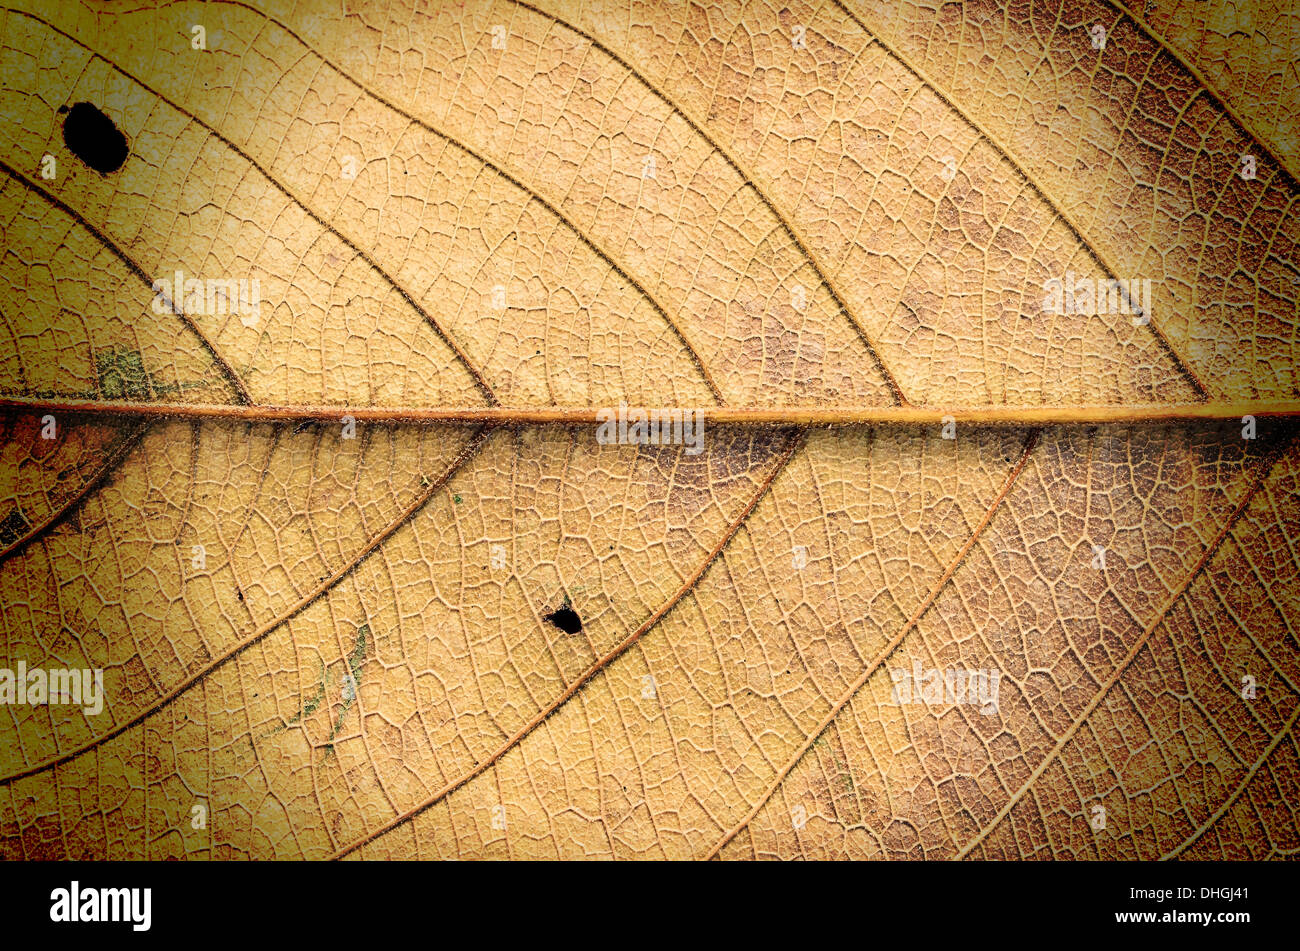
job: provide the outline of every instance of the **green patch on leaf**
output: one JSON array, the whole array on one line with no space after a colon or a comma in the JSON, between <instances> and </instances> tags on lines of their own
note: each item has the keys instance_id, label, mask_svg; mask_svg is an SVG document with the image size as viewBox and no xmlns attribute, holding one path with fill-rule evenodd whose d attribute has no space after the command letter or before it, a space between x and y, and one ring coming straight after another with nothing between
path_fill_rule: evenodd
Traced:
<instances>
[{"instance_id":1,"label":"green patch on leaf","mask_svg":"<svg viewBox=\"0 0 1300 951\"><path fill-rule=\"evenodd\" d=\"M358 631L357 641L352 653L348 659L349 669L345 689L343 706L331 731L327 748L332 751L334 738L341 728L346 714L355 700L361 684L361 671L366 655L366 639L370 632L368 624L362 624Z\"/></svg>"},{"instance_id":2,"label":"green patch on leaf","mask_svg":"<svg viewBox=\"0 0 1300 951\"><path fill-rule=\"evenodd\" d=\"M103 397L109 399L149 400L157 391L144 364L141 353L135 350L118 348L96 354L96 368L99 390Z\"/></svg>"}]
</instances>

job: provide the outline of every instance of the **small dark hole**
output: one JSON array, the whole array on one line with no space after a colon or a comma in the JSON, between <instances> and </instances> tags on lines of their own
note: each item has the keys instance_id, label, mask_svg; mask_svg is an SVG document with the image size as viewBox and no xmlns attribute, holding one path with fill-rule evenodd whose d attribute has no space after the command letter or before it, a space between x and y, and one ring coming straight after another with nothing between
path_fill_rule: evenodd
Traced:
<instances>
[{"instance_id":1,"label":"small dark hole","mask_svg":"<svg viewBox=\"0 0 1300 951\"><path fill-rule=\"evenodd\" d=\"M63 139L70 151L92 168L104 174L117 171L124 163L128 154L127 142L124 135L104 113L90 103L80 102L73 105L63 123Z\"/></svg>"},{"instance_id":2,"label":"small dark hole","mask_svg":"<svg viewBox=\"0 0 1300 951\"><path fill-rule=\"evenodd\" d=\"M549 622L567 634L576 634L582 630L582 622L577 613L568 607L563 607L558 610L545 616L544 620Z\"/></svg>"}]
</instances>

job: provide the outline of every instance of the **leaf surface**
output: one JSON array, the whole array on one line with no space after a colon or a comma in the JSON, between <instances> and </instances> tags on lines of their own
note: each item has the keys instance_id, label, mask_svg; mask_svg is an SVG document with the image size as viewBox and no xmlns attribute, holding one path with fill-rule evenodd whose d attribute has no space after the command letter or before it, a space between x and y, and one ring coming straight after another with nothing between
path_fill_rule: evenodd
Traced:
<instances>
[{"instance_id":1,"label":"leaf surface","mask_svg":"<svg viewBox=\"0 0 1300 951\"><path fill-rule=\"evenodd\" d=\"M417 4L165 3L138 10L9 2L1 12L0 216L6 240L0 264L0 669L101 669L103 706L7 703L0 714L0 855L13 858L1271 858L1296 852L1300 647L1297 194L1284 9L1262 3L1243 40L1224 19L1087 1L999 10L992 3L666 4L607 0ZM624 402L704 411L700 444L605 444L596 438L597 413ZM1125 312L1045 313L1045 281L1150 279L1149 320ZM62 127L79 101L103 110L129 143L121 168L99 172L69 150ZM907 700L898 685L915 671L997 671L995 701ZM257 280L257 313L216 306L184 280Z\"/></svg>"}]
</instances>

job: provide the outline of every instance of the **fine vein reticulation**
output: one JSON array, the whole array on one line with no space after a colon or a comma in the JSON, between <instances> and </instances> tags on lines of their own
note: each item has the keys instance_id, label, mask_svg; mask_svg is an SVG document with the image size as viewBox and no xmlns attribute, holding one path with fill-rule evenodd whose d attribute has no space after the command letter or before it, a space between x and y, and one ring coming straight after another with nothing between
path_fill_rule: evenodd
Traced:
<instances>
[{"instance_id":1,"label":"fine vein reticulation","mask_svg":"<svg viewBox=\"0 0 1300 951\"><path fill-rule=\"evenodd\" d=\"M1279 105L1277 43L1233 49L1225 72L1209 40L1114 3L1004 11L992 3L788 6L724 2L705 12L615 0L369 5L327 12L276 2L100 12L10 1L0 11L9 107L0 129L1 315L0 607L6 637L1 667L103 669L104 708L7 701L0 719L0 854L10 858L763 857L1283 857L1300 848L1296 798L1300 704L1300 485L1294 122ZM120 170L96 172L64 147L63 114L82 101L109 115L131 146ZM595 427L622 403L691 413L701 442L602 442ZM996 674L994 699L908 698L897 686L925 673ZM1052 279L1098 288L1094 306L1054 315L1041 302ZM1152 284L1143 314L1100 306L1115 280ZM255 279L260 302L214 306L213 285ZM1286 18L1261 4L1259 36ZM572 632L547 620L563 608L580 621Z\"/></svg>"}]
</instances>

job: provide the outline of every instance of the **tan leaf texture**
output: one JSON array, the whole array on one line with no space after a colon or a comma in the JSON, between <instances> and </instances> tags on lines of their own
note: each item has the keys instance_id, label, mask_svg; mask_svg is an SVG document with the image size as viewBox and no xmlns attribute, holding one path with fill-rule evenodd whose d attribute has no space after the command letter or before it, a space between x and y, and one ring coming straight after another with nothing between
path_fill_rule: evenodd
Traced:
<instances>
[{"instance_id":1,"label":"tan leaf texture","mask_svg":"<svg viewBox=\"0 0 1300 951\"><path fill-rule=\"evenodd\" d=\"M0 1L0 857L7 859L1265 859L1300 855L1300 242L1296 11L1284 3L885 0L665 2L658 0L218 0L165 3ZM661 440L601 425L631 406L671 409L686 423Z\"/></svg>"}]
</instances>

